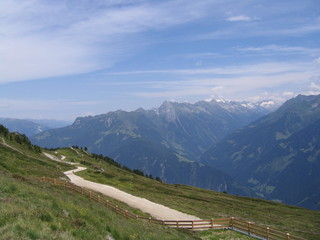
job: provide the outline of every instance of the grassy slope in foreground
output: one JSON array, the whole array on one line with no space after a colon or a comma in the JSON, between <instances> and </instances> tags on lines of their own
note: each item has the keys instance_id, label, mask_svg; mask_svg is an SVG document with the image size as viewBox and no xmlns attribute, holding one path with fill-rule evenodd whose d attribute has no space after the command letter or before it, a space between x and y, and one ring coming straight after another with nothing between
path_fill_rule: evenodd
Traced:
<instances>
[{"instance_id":1,"label":"grassy slope in foreground","mask_svg":"<svg viewBox=\"0 0 320 240\"><path fill-rule=\"evenodd\" d=\"M113 236L109 239L159 239L160 234L162 239L200 239L186 231L171 229L156 225L151 225L142 221L138 221L128 220L110 211L99 204L91 201L77 194L60 189L47 184L32 180L31 176L41 176L45 175L58 178L63 176L62 171L71 167L47 159L39 154L34 154L22 145L19 146L8 140L7 143L13 146L18 150L25 153L21 153L0 144L0 231L1 239L108 239L108 236ZM25 155L28 152L29 157Z\"/></svg>"},{"instance_id":2,"label":"grassy slope in foreground","mask_svg":"<svg viewBox=\"0 0 320 240\"><path fill-rule=\"evenodd\" d=\"M0 135L0 179L0 231L1 239L13 239L17 240L36 239L127 239L160 239L180 239L203 239L251 239L235 232L227 231L217 231L216 236L212 236L211 232L203 232L197 236L188 231L172 229L139 221L128 220L110 211L99 204L82 197L77 194L43 183L34 180L29 176L48 176L56 178L61 178L65 176L61 172L74 167L49 160L41 154L33 151L28 145L18 143L10 137L6 138ZM137 210L131 209L113 200L113 202L133 212L140 214Z\"/></svg>"},{"instance_id":3,"label":"grassy slope in foreground","mask_svg":"<svg viewBox=\"0 0 320 240\"><path fill-rule=\"evenodd\" d=\"M68 158L83 162L89 169L77 174L81 176L96 182L108 184L130 193L173 208L189 214L195 215L201 218L210 218L229 217L231 216L243 219L265 226L269 226L275 229L309 239L319 239L320 235L320 212L259 199L242 197L207 190L183 185L161 183L144 177L139 176L116 167L98 159L93 159L84 152L78 153L69 149L60 149L58 152L64 155ZM105 170L102 173L101 168Z\"/></svg>"},{"instance_id":4,"label":"grassy slope in foreground","mask_svg":"<svg viewBox=\"0 0 320 240\"><path fill-rule=\"evenodd\" d=\"M17 176L13 177L0 171L0 212L1 216L0 221L0 231L1 239L13 239L17 240L38 239L56 239L63 240L84 239L82 240L92 239L103 240L107 239L126 240L147 240L170 239L174 240L203 239L209 240L220 239L238 239L249 240L252 239L235 232L224 230L225 231L218 230L213 236L210 231L199 233L195 235L188 231L183 231L160 226L141 221L128 220L112 212L98 204L71 192L66 192L62 189L57 188L50 185L36 182L26 179Z\"/></svg>"},{"instance_id":5,"label":"grassy slope in foreground","mask_svg":"<svg viewBox=\"0 0 320 240\"><path fill-rule=\"evenodd\" d=\"M107 236L111 236L115 239L159 239L160 234L162 239L198 239L187 232L179 231L156 225L151 225L146 222L129 220L119 216L98 204L80 196L77 194L65 191L49 185L28 180L21 178L17 179L0 172L0 210L0 229L1 239L103 239L107 239Z\"/></svg>"}]
</instances>

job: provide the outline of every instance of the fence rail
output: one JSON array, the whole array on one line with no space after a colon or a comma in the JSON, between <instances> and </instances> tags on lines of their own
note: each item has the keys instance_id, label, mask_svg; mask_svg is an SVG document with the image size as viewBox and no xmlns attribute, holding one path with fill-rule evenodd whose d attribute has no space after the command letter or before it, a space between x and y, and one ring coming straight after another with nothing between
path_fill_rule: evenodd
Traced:
<instances>
[{"instance_id":1,"label":"fence rail","mask_svg":"<svg viewBox=\"0 0 320 240\"><path fill-rule=\"evenodd\" d=\"M253 237L258 239L275 240L304 240L303 238L297 237L290 234L277 231L269 227L263 227L256 224L232 217L230 218L210 219L198 220L160 220L153 218L136 215L106 199L102 196L94 192L82 187L80 187L70 182L62 180L45 177L38 178L38 180L42 182L47 182L55 185L64 187L66 189L71 190L80 194L83 196L89 197L90 199L102 204L107 208L116 213L128 219L141 219L150 222L150 223L164 225L169 227L189 229L195 231L199 230L218 229L227 229L237 231Z\"/></svg>"}]
</instances>

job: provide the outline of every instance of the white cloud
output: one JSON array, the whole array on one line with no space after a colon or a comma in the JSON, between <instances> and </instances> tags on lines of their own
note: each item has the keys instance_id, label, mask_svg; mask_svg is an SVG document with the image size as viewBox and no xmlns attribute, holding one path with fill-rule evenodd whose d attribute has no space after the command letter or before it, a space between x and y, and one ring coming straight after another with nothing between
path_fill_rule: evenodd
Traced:
<instances>
[{"instance_id":1,"label":"white cloud","mask_svg":"<svg viewBox=\"0 0 320 240\"><path fill-rule=\"evenodd\" d=\"M223 57L224 55L217 53L206 52L202 53L198 53L188 54L180 55L180 57L189 58L208 58Z\"/></svg>"},{"instance_id":2,"label":"white cloud","mask_svg":"<svg viewBox=\"0 0 320 240\"><path fill-rule=\"evenodd\" d=\"M237 50L241 52L248 52L257 53L265 55L278 55L283 54L287 55L298 54L314 56L320 54L320 48L310 48L295 46L291 46L271 45L266 45L268 46L252 47L246 47L238 48L240 47L234 48Z\"/></svg>"},{"instance_id":3,"label":"white cloud","mask_svg":"<svg viewBox=\"0 0 320 240\"><path fill-rule=\"evenodd\" d=\"M105 3L101 1L92 2L88 0L82 1L49 1L33 0L22 3L16 0L3 0L0 15L1 20L0 25L0 83L74 74L89 72L109 67L120 59L125 58L138 48L139 44L135 44L133 40L136 34L151 30L157 30L164 29L200 18L207 10L205 6L208 2L198 3L191 1L168 1L151 4L144 1L109 1ZM148 41L144 39L139 42L143 45L142 41Z\"/></svg>"},{"instance_id":4,"label":"white cloud","mask_svg":"<svg viewBox=\"0 0 320 240\"><path fill-rule=\"evenodd\" d=\"M156 98L162 98L166 99L173 98L191 98L189 97L206 98L203 96L219 96L227 99L240 100L244 100L249 97L252 93L260 93L260 100L271 99L275 99L278 101L285 99L292 96L287 95L283 96L283 88L302 88L306 89L308 85L308 75L304 73L281 73L283 74L262 76L257 75L247 76L230 76L222 78L221 77L201 78L196 77L196 78L189 80L181 80L179 81L169 80L151 83L147 81L136 83L140 85L139 91L134 91L127 94L151 99ZM271 93L265 94L262 93L271 91L269 92ZM154 88L154 84L159 87ZM122 83L126 85L131 83ZM140 90L144 88L146 90Z\"/></svg>"},{"instance_id":5,"label":"white cloud","mask_svg":"<svg viewBox=\"0 0 320 240\"><path fill-rule=\"evenodd\" d=\"M216 87L212 87L211 90L211 91L216 92L222 91L221 90L225 87L221 86L214 86Z\"/></svg>"},{"instance_id":6,"label":"white cloud","mask_svg":"<svg viewBox=\"0 0 320 240\"><path fill-rule=\"evenodd\" d=\"M319 83L311 82L309 87L311 88L309 89L316 91L320 91L320 81Z\"/></svg>"},{"instance_id":7,"label":"white cloud","mask_svg":"<svg viewBox=\"0 0 320 240\"><path fill-rule=\"evenodd\" d=\"M309 72L313 70L313 66L309 63L297 62L290 63L282 62L272 62L268 63L248 64L247 65L218 67L206 68L182 69L160 70L142 70L123 72L114 72L109 74L114 75L122 75L145 74L168 74L191 75L211 74L236 75L261 75L279 74L287 72Z\"/></svg>"},{"instance_id":8,"label":"white cloud","mask_svg":"<svg viewBox=\"0 0 320 240\"><path fill-rule=\"evenodd\" d=\"M287 96L291 97L295 95L295 93L287 91L285 92L283 92L282 95L287 97Z\"/></svg>"},{"instance_id":9,"label":"white cloud","mask_svg":"<svg viewBox=\"0 0 320 240\"><path fill-rule=\"evenodd\" d=\"M237 15L239 16L234 16L227 18L227 21L231 22L244 21L249 21L253 20L253 19L247 16L243 15Z\"/></svg>"},{"instance_id":10,"label":"white cloud","mask_svg":"<svg viewBox=\"0 0 320 240\"><path fill-rule=\"evenodd\" d=\"M249 28L246 25L242 26L229 26L222 29L218 29L212 32L201 34L192 38L194 40L224 39L228 39L232 38L239 39L246 39L254 37L288 37L292 36L297 37L320 32L320 19L315 20L311 23L308 21L304 21L294 24L289 19L284 23L280 24L276 22L268 21L256 21L251 24Z\"/></svg>"},{"instance_id":11,"label":"white cloud","mask_svg":"<svg viewBox=\"0 0 320 240\"><path fill-rule=\"evenodd\" d=\"M65 75L82 73L98 69L102 66L98 62L91 58L89 58L92 53L89 53L90 49L84 48L80 45L76 43L72 44L68 43L64 43L60 40L44 40L33 37L23 37L19 39L11 39L7 41L0 41L1 46L0 49L1 58L0 63L0 82L9 82L19 80L25 80Z\"/></svg>"},{"instance_id":12,"label":"white cloud","mask_svg":"<svg viewBox=\"0 0 320 240\"><path fill-rule=\"evenodd\" d=\"M88 109L92 110L92 107L102 104L97 101L77 101L65 99L55 100L49 100L43 99L39 100L21 99L0 99L0 116L9 116L15 118L33 118L31 119L41 118L45 114L46 118L72 120L79 115L79 112L89 112L83 109ZM59 109L59 114L55 113L52 109ZM78 113L74 112L75 109Z\"/></svg>"},{"instance_id":13,"label":"white cloud","mask_svg":"<svg viewBox=\"0 0 320 240\"><path fill-rule=\"evenodd\" d=\"M8 106L9 105L4 102L1 103L0 101L0 108L7 108Z\"/></svg>"}]
</instances>

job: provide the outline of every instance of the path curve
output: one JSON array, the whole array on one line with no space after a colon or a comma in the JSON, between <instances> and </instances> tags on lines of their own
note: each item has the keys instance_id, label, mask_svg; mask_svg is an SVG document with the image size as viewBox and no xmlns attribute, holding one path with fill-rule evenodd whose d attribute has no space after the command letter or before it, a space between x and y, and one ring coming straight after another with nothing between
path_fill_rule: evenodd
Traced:
<instances>
[{"instance_id":1,"label":"path curve","mask_svg":"<svg viewBox=\"0 0 320 240\"><path fill-rule=\"evenodd\" d=\"M134 208L140 209L140 210L149 214L153 217L160 220L200 220L200 218L180 212L176 210L170 208L150 201L144 198L138 197L120 190L114 187L89 181L85 179L74 174L74 173L85 170L85 167L77 167L77 169L64 172L65 175L69 178L71 182L78 186L83 187L96 191L125 203Z\"/></svg>"},{"instance_id":2,"label":"path curve","mask_svg":"<svg viewBox=\"0 0 320 240\"><path fill-rule=\"evenodd\" d=\"M3 141L1 142L0 143L1 144L4 146L9 148L22 154L24 153L19 150L15 148L10 145L8 145L3 137L0 137L0 139Z\"/></svg>"},{"instance_id":3,"label":"path curve","mask_svg":"<svg viewBox=\"0 0 320 240\"><path fill-rule=\"evenodd\" d=\"M48 153L43 152L44 155L48 158L54 161L65 163L71 165L78 165L78 163L71 162L65 161L63 161L67 158L65 156L61 155L61 159L60 159L53 155Z\"/></svg>"}]
</instances>

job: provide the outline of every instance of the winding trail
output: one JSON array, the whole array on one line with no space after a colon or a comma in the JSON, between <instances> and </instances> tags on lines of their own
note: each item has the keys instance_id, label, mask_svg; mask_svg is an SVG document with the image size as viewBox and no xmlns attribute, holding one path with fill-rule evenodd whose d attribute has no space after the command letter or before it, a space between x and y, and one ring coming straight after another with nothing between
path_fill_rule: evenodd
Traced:
<instances>
[{"instance_id":1,"label":"winding trail","mask_svg":"<svg viewBox=\"0 0 320 240\"><path fill-rule=\"evenodd\" d=\"M44 153L46 152L42 153L48 158L54 161L65 163L71 165L78 165L79 163L64 161L66 158L65 156L61 155L61 159L60 159L55 156L48 153Z\"/></svg>"},{"instance_id":2,"label":"winding trail","mask_svg":"<svg viewBox=\"0 0 320 240\"><path fill-rule=\"evenodd\" d=\"M1 138L2 142L0 142L1 145L2 143L2 145L11 149L15 151L21 153L19 154L23 154L24 153L19 150L7 144L4 138L2 137L0 137L0 140Z\"/></svg>"},{"instance_id":3,"label":"winding trail","mask_svg":"<svg viewBox=\"0 0 320 240\"><path fill-rule=\"evenodd\" d=\"M110 186L89 181L85 179L74 174L74 173L85 170L85 167L77 167L77 169L64 172L64 173L71 181L73 183L79 186L96 191L125 203L134 208L136 208L151 215L153 217L160 220L200 220L200 218L180 212L176 210L170 208L150 201L144 198L138 197L120 190L116 188Z\"/></svg>"},{"instance_id":4,"label":"winding trail","mask_svg":"<svg viewBox=\"0 0 320 240\"><path fill-rule=\"evenodd\" d=\"M170 208L163 205L152 202L144 198L138 197L120 190L114 187L108 185L92 182L73 174L80 171L86 170L86 168L77 166L77 169L67 171L63 173L69 178L71 182L79 186L99 192L110 197L125 203L134 208L136 208L144 212L149 214L153 217L160 220L200 220L200 218L187 214L181 212ZM54 161L61 162L71 165L77 165L78 163L71 162L65 161L66 157L61 154L61 159L51 154L43 152L46 157ZM21 151L7 144L4 139L0 136L0 144L12 149L22 154L24 154Z\"/></svg>"},{"instance_id":5,"label":"winding trail","mask_svg":"<svg viewBox=\"0 0 320 240\"><path fill-rule=\"evenodd\" d=\"M120 190L114 187L108 185L97 183L90 181L86 180L83 178L74 174L74 173L85 170L87 169L84 167L77 166L77 169L67 171L63 173L69 178L71 182L78 186L93 190L101 193L102 194L125 203L132 207L140 210L151 215L153 217L160 220L200 220L200 218L187 214L181 212L170 208L163 205L152 202L144 198L138 197ZM51 154L47 153L43 153L46 157L54 161L61 162L72 165L77 165L78 163L71 162L67 162L65 156L61 155L61 159Z\"/></svg>"}]
</instances>

